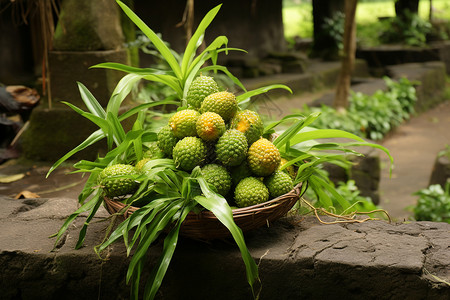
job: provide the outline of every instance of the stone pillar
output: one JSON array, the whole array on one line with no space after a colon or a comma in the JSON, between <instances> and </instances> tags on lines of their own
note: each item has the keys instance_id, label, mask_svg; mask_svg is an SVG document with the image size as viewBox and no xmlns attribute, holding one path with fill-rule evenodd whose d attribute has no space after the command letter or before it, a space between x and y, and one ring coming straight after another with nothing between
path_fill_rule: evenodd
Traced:
<instances>
[{"instance_id":1,"label":"stone pillar","mask_svg":"<svg viewBox=\"0 0 450 300\"><path fill-rule=\"evenodd\" d=\"M93 65L104 62L113 62L129 64L127 50L123 48L124 40L120 17L120 8L114 0L64 0L61 5L61 9L58 22L53 41L53 49L49 54L49 64L52 104L51 110L45 102L40 106L34 109L28 130L23 135L23 148L24 156L30 159L51 161L55 161L69 150L75 147L88 137L90 133L97 129L91 122L74 112L65 105L60 104L60 101L67 101L85 110L76 81L83 83L93 94L102 106L106 106L111 95L117 83L125 74L117 71L102 69L88 69ZM95 159L100 150L97 146L84 153L83 159Z\"/></svg>"}]
</instances>

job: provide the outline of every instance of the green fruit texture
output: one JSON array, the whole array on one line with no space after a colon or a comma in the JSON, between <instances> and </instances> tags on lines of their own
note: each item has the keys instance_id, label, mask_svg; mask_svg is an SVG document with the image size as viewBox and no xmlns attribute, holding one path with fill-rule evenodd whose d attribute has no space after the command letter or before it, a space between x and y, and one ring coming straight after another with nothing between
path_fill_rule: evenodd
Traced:
<instances>
[{"instance_id":1,"label":"green fruit texture","mask_svg":"<svg viewBox=\"0 0 450 300\"><path fill-rule=\"evenodd\" d=\"M227 122L233 117L236 112L238 108L236 98L234 94L226 91L214 93L206 97L203 102L200 110L202 113L207 112L214 112L218 114L222 117L225 122Z\"/></svg>"},{"instance_id":2,"label":"green fruit texture","mask_svg":"<svg viewBox=\"0 0 450 300\"><path fill-rule=\"evenodd\" d=\"M231 167L229 171L232 178L233 185L237 185L241 180L247 177L249 177L253 175L249 167L247 160L245 160L240 164L236 166L232 167Z\"/></svg>"},{"instance_id":3,"label":"green fruit texture","mask_svg":"<svg viewBox=\"0 0 450 300\"><path fill-rule=\"evenodd\" d=\"M142 172L142 168L143 168L145 164L151 160L151 158L144 158L142 159L136 163L135 168L135 169L138 173Z\"/></svg>"},{"instance_id":4,"label":"green fruit texture","mask_svg":"<svg viewBox=\"0 0 450 300\"><path fill-rule=\"evenodd\" d=\"M291 177L286 172L280 171L275 171L273 174L268 177L264 178L264 183L268 189L269 193L272 198L275 198L282 195L287 193L293 189L293 181Z\"/></svg>"},{"instance_id":5,"label":"green fruit texture","mask_svg":"<svg viewBox=\"0 0 450 300\"><path fill-rule=\"evenodd\" d=\"M191 171L195 167L202 164L206 158L207 150L206 146L204 141L197 137L185 137L176 144L173 150L173 158L176 166L186 171Z\"/></svg>"},{"instance_id":6,"label":"green fruit texture","mask_svg":"<svg viewBox=\"0 0 450 300\"><path fill-rule=\"evenodd\" d=\"M261 138L252 144L249 148L247 157L250 168L255 175L262 176L267 176L273 173L278 167L281 161L281 157L279 151L274 144L265 138Z\"/></svg>"},{"instance_id":7,"label":"green fruit texture","mask_svg":"<svg viewBox=\"0 0 450 300\"><path fill-rule=\"evenodd\" d=\"M106 196L111 198L125 195L134 193L138 186L138 183L132 178L126 176L136 174L135 169L132 165L122 164L117 164L106 167L98 176L98 181L99 185L103 187Z\"/></svg>"},{"instance_id":8,"label":"green fruit texture","mask_svg":"<svg viewBox=\"0 0 450 300\"><path fill-rule=\"evenodd\" d=\"M217 158L223 165L228 166L236 166L242 163L246 158L248 146L247 141L244 134L239 131L234 129L230 129L225 132L219 139L216 145L216 152Z\"/></svg>"},{"instance_id":9,"label":"green fruit texture","mask_svg":"<svg viewBox=\"0 0 450 300\"><path fill-rule=\"evenodd\" d=\"M230 175L225 167L217 164L209 164L202 167L201 171L203 176L208 183L214 186L219 194L225 197L229 191L231 187L232 180Z\"/></svg>"},{"instance_id":10,"label":"green fruit texture","mask_svg":"<svg viewBox=\"0 0 450 300\"><path fill-rule=\"evenodd\" d=\"M147 150L144 152L143 157L144 158L155 159L160 158L164 158L165 156L164 152L158 147L157 142L154 142L149 145Z\"/></svg>"},{"instance_id":11,"label":"green fruit texture","mask_svg":"<svg viewBox=\"0 0 450 300\"><path fill-rule=\"evenodd\" d=\"M179 139L175 137L169 125L168 125L161 128L157 135L157 140L158 138L157 144L159 148L163 151L166 156L171 157L172 157L173 149Z\"/></svg>"},{"instance_id":12,"label":"green fruit texture","mask_svg":"<svg viewBox=\"0 0 450 300\"><path fill-rule=\"evenodd\" d=\"M196 130L199 137L206 141L212 141L216 140L224 133L226 129L225 122L219 114L212 112L206 112L201 114L197 120L196 126Z\"/></svg>"},{"instance_id":13,"label":"green fruit texture","mask_svg":"<svg viewBox=\"0 0 450 300\"><path fill-rule=\"evenodd\" d=\"M197 136L197 132L196 127L197 120L200 115L198 111L191 109L187 109L176 112L169 120L169 125L173 132L174 136L180 139L189 136Z\"/></svg>"},{"instance_id":14,"label":"green fruit texture","mask_svg":"<svg viewBox=\"0 0 450 300\"><path fill-rule=\"evenodd\" d=\"M264 126L261 118L257 112L250 110L243 110L237 112L233 117L230 122L230 128L239 130L244 133L247 139L249 145L250 145L260 138L264 130Z\"/></svg>"},{"instance_id":15,"label":"green fruit texture","mask_svg":"<svg viewBox=\"0 0 450 300\"><path fill-rule=\"evenodd\" d=\"M267 188L262 181L254 177L248 177L241 180L236 187L234 193L236 205L239 207L245 207L262 203L268 201L269 197L269 192Z\"/></svg>"},{"instance_id":16,"label":"green fruit texture","mask_svg":"<svg viewBox=\"0 0 450 300\"><path fill-rule=\"evenodd\" d=\"M211 94L219 92L219 87L213 78L209 76L204 76L200 75L192 82L187 94L186 99L187 103L191 106L196 109L200 109L202 103L205 98Z\"/></svg>"}]
</instances>

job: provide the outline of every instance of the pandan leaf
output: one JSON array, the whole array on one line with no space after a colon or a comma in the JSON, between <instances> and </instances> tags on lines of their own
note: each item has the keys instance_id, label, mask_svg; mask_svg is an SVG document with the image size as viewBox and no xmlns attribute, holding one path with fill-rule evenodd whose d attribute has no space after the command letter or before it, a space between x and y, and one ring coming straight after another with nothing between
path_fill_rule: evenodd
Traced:
<instances>
[{"instance_id":1,"label":"pandan leaf","mask_svg":"<svg viewBox=\"0 0 450 300\"><path fill-rule=\"evenodd\" d=\"M144 299L154 299L168 268L173 255L176 248L180 230L182 223L195 204L196 203L192 203L184 207L182 212L176 224L168 234L164 240L163 251L156 266L152 271L147 282L144 293Z\"/></svg>"},{"instance_id":2,"label":"pandan leaf","mask_svg":"<svg viewBox=\"0 0 450 300\"><path fill-rule=\"evenodd\" d=\"M249 99L254 96L262 94L274 89L284 89L288 91L292 94L293 93L291 89L288 86L280 84L276 84L272 85L266 86L252 90L237 96L236 99L238 103L241 103L246 100Z\"/></svg>"},{"instance_id":3,"label":"pandan leaf","mask_svg":"<svg viewBox=\"0 0 450 300\"><path fill-rule=\"evenodd\" d=\"M101 118L106 119L106 113L102 106L100 104L92 94L82 83L78 82L77 83L80 93L82 99L89 111L94 115Z\"/></svg>"},{"instance_id":4,"label":"pandan leaf","mask_svg":"<svg viewBox=\"0 0 450 300\"><path fill-rule=\"evenodd\" d=\"M113 115L118 116L119 110L121 105L123 101L126 97L131 91L136 83L144 77L141 75L131 74L127 74L119 81L110 98L107 107L106 112L111 112Z\"/></svg>"},{"instance_id":5,"label":"pandan leaf","mask_svg":"<svg viewBox=\"0 0 450 300\"><path fill-rule=\"evenodd\" d=\"M188 74L188 69L190 65L196 54L197 49L199 45L199 43L203 38L205 31L217 14L221 7L221 4L215 7L208 12L204 17L197 28L186 47L183 57L181 65L181 74L180 78L185 78Z\"/></svg>"},{"instance_id":6,"label":"pandan leaf","mask_svg":"<svg viewBox=\"0 0 450 300\"><path fill-rule=\"evenodd\" d=\"M116 1L125 13L136 26L146 35L169 65L177 78L182 78L182 73L178 62L170 50L167 46L154 31L147 26L135 13L122 2L117 0Z\"/></svg>"},{"instance_id":7,"label":"pandan leaf","mask_svg":"<svg viewBox=\"0 0 450 300\"><path fill-rule=\"evenodd\" d=\"M253 287L256 281L259 281L258 268L246 245L242 231L234 222L232 210L226 201L223 197L213 192L209 187L209 185L201 175L199 167L196 167L192 172L192 176L197 179L202 191L205 196L197 196L193 199L205 208L212 212L219 220L230 232L239 248L246 268L247 280L253 291Z\"/></svg>"},{"instance_id":8,"label":"pandan leaf","mask_svg":"<svg viewBox=\"0 0 450 300\"><path fill-rule=\"evenodd\" d=\"M55 242L54 245L55 249L60 239L71 223L82 213L93 210L96 206L98 210L98 204L100 197L101 193L97 191L96 195L89 201L84 204L68 217L57 233L58 234L52 235L57 237ZM81 231L80 233L79 241L81 240L80 239L84 239L84 236L81 236Z\"/></svg>"},{"instance_id":9,"label":"pandan leaf","mask_svg":"<svg viewBox=\"0 0 450 300\"><path fill-rule=\"evenodd\" d=\"M102 130L98 130L94 132L85 140L76 147L67 153L61 158L55 162L49 170L46 176L46 178L62 163L78 152L94 144L99 141L105 137L105 135Z\"/></svg>"},{"instance_id":10,"label":"pandan leaf","mask_svg":"<svg viewBox=\"0 0 450 300\"><path fill-rule=\"evenodd\" d=\"M100 63L92 66L89 68L103 68L121 71L138 75L172 75L172 72L168 72L164 70L157 69L151 68L142 68L134 67L127 65L119 63L109 62L105 62L107 63Z\"/></svg>"},{"instance_id":11,"label":"pandan leaf","mask_svg":"<svg viewBox=\"0 0 450 300\"><path fill-rule=\"evenodd\" d=\"M86 232L90 222L103 202L102 193L98 191L91 201L95 200L95 205L94 205L80 231L79 236L75 249L78 249L82 247L85 238Z\"/></svg>"},{"instance_id":12,"label":"pandan leaf","mask_svg":"<svg viewBox=\"0 0 450 300\"><path fill-rule=\"evenodd\" d=\"M217 65L211 65L213 66L208 66L201 69L200 68L200 72L216 71L217 70L222 72L226 74L235 84L239 86L242 90L247 91L245 87L240 81L240 80L231 73L226 67Z\"/></svg>"}]
</instances>

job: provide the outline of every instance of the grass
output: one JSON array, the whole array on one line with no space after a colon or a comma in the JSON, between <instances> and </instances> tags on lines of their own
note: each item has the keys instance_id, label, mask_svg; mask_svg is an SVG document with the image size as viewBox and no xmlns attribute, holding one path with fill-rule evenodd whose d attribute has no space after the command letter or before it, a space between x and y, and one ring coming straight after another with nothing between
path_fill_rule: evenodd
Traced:
<instances>
[{"instance_id":1,"label":"grass","mask_svg":"<svg viewBox=\"0 0 450 300\"><path fill-rule=\"evenodd\" d=\"M313 27L312 6L311 1L299 0L285 0L284 4L283 13L285 35L288 39L298 35L303 38L313 37ZM356 18L357 25L361 26L373 24L377 22L379 17L390 17L395 16L394 1L392 0L379 0L381 1L361 2L358 3ZM433 13L435 18L446 19L450 20L450 1L446 0L433 0ZM421 0L419 3L419 15L423 18L429 19L429 0Z\"/></svg>"}]
</instances>

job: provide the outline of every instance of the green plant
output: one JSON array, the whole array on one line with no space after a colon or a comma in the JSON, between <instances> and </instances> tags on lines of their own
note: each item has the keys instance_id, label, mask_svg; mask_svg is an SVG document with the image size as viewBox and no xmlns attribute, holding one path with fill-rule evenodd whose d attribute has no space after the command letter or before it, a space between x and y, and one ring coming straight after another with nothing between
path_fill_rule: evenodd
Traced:
<instances>
[{"instance_id":1,"label":"green plant","mask_svg":"<svg viewBox=\"0 0 450 300\"><path fill-rule=\"evenodd\" d=\"M182 55L173 55L173 51L124 4L118 1L120 7L151 41L169 68L161 70L152 68L137 68L115 63L105 63L94 66L118 70L129 73L121 79L111 97L105 110L83 84L77 83L88 112L69 103L65 103L100 128L90 135L87 139L56 162L49 171L48 175L62 163L74 154L105 138L108 146L108 154L93 161L81 160L74 165L76 171L89 174L88 180L79 196L80 208L68 217L56 235L55 246L70 224L82 213L87 213L87 218L79 233L76 248L80 248L83 244L90 221L104 201L105 189L97 184L99 175L108 166L116 164L134 164L142 160L147 149L159 139L154 126L144 127L147 109L162 105L173 105L186 109L186 95L193 80L200 72L221 71L245 92L237 96L236 100L242 110L247 105L250 98L275 88L291 89L283 85L273 85L249 91L224 67L216 64L218 54L234 49L226 48L227 38L221 35L197 55L197 50L203 39L204 32L220 9L220 5L208 12L199 25ZM241 252L246 269L247 280L253 292L255 284L259 282L258 267L248 250L241 229L234 223L232 210L227 202L203 176L199 165L188 172L178 168L172 158L156 158L139 165L139 172L123 175L139 184L134 194L117 199L128 207L139 203L140 208L111 232L112 224L103 242L95 248L99 256L112 243L122 239L129 255L133 254L126 277L127 283L131 283L131 299L138 299L141 275L150 246L161 236L165 236L161 258L155 265L145 287L143 299L153 299L162 282L176 247L181 226L188 213L205 209L211 211L229 230ZM320 112L308 115L294 114L272 123L264 128L263 136L267 138L277 132L277 137L272 143L279 149L281 156L287 160L281 169L296 166L297 172L293 183L307 182L303 189L309 186L315 191L324 205L332 207L335 200L344 210L352 205L336 191L327 178L317 171L321 163L328 162L346 164L345 154L361 155L352 147L369 146L383 150L392 159L388 150L379 145L368 143L359 137L344 131L332 129L315 129L307 127L319 118ZM173 90L174 96L167 99L141 104L119 115L121 103L140 79L161 83ZM137 116L133 126L128 132L122 126L121 122L132 116ZM335 142L319 143L316 139L343 138L349 142ZM113 223L121 213L112 216ZM324 190L333 195L332 199ZM204 66L208 62L213 64Z\"/></svg>"},{"instance_id":2,"label":"green plant","mask_svg":"<svg viewBox=\"0 0 450 300\"><path fill-rule=\"evenodd\" d=\"M406 11L406 17L404 18L397 17L384 20L383 22L387 22L386 30L379 36L381 43L397 43L402 42L410 46L422 46L426 45L426 40L427 34L431 32L432 27L430 22L422 18L417 14Z\"/></svg>"},{"instance_id":3,"label":"green plant","mask_svg":"<svg viewBox=\"0 0 450 300\"><path fill-rule=\"evenodd\" d=\"M403 78L396 82L385 76L385 81L388 88L386 92L379 90L372 95L368 95L361 93L352 93L351 97L349 101L350 105L346 110L338 111L334 108L323 105L319 108L304 106L304 112L308 113L320 111L325 116L314 125L320 128L338 128L355 134L362 137L366 137L375 140L379 140L383 138L386 133L400 124L405 120L409 119L410 115L414 113L414 105L417 99L414 85L415 83Z\"/></svg>"},{"instance_id":4,"label":"green plant","mask_svg":"<svg viewBox=\"0 0 450 300\"><path fill-rule=\"evenodd\" d=\"M414 195L418 196L417 202L413 209L414 214L414 218L419 221L424 221L445 222L450 223L450 181L447 182L444 190L440 184L430 185L428 188L422 189L414 193Z\"/></svg>"},{"instance_id":5,"label":"green plant","mask_svg":"<svg viewBox=\"0 0 450 300\"><path fill-rule=\"evenodd\" d=\"M345 14L340 11L336 11L331 18L326 18L324 19L324 23L322 26L324 30L328 32L329 35L333 38L338 49L341 50L343 49L343 40L344 30Z\"/></svg>"}]
</instances>

